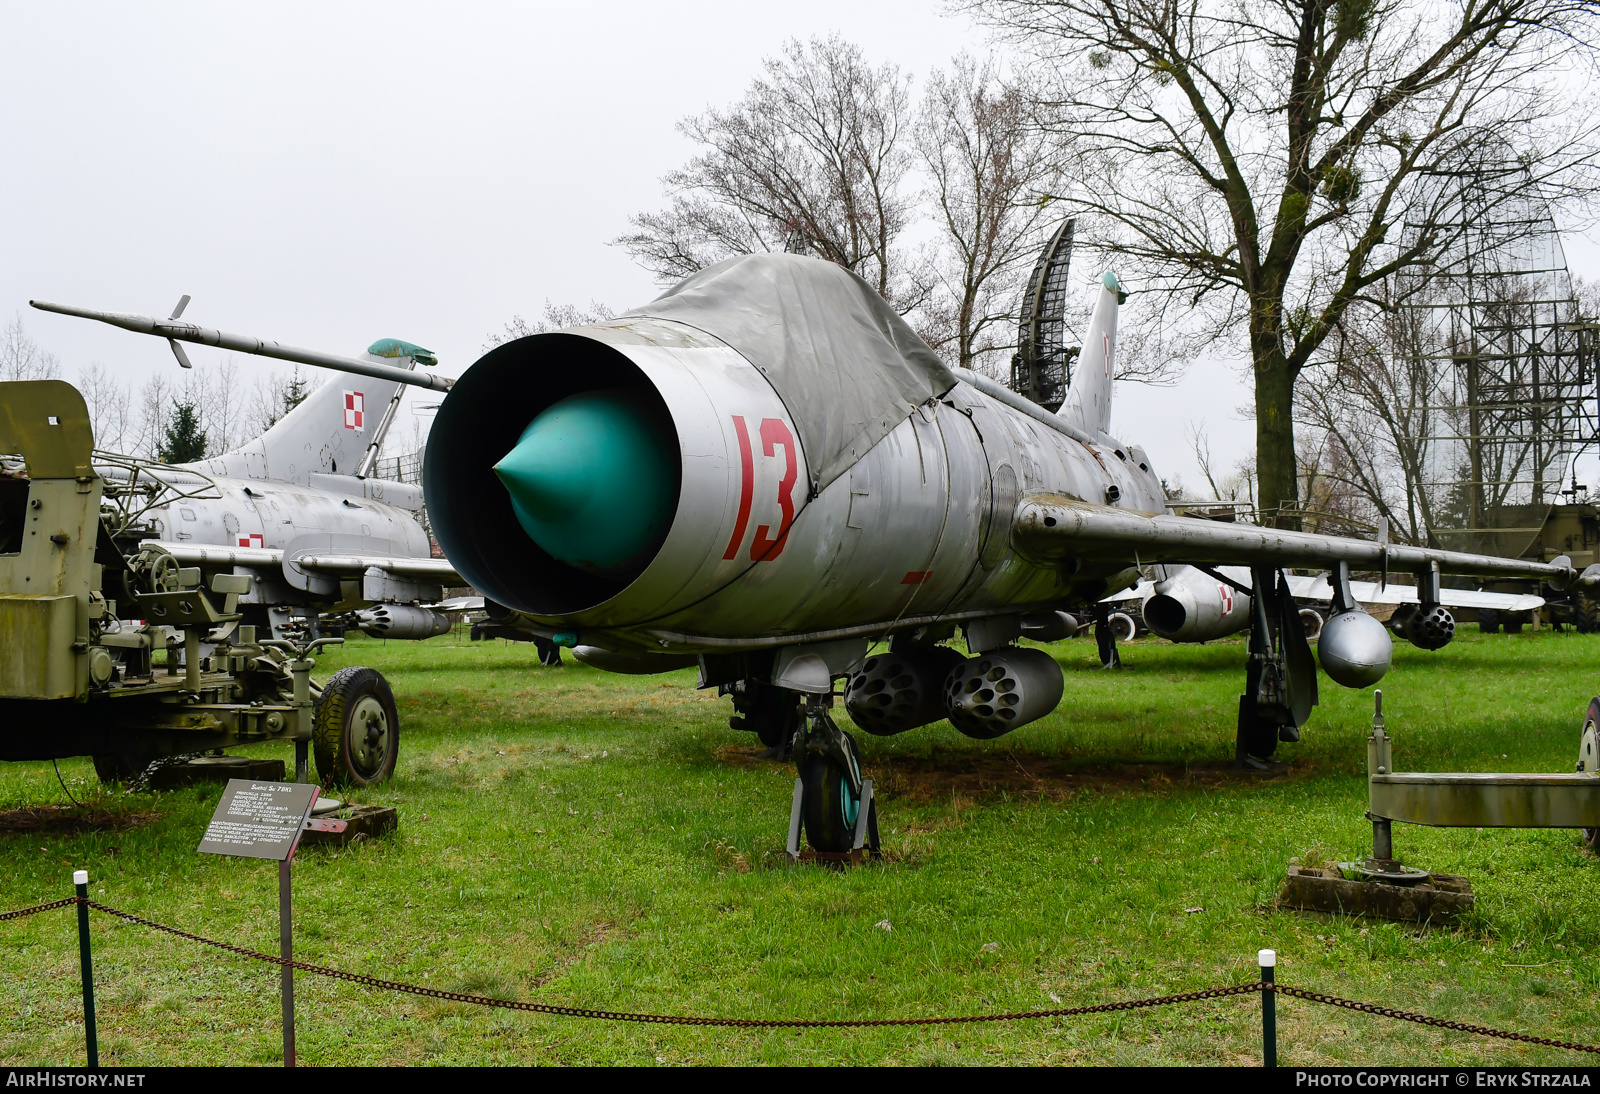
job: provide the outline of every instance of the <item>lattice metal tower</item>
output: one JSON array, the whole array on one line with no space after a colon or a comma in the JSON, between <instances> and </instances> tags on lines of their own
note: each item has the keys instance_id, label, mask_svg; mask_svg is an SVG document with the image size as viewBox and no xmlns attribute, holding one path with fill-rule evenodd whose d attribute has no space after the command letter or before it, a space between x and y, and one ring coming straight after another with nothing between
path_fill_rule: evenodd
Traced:
<instances>
[{"instance_id":1,"label":"lattice metal tower","mask_svg":"<svg viewBox=\"0 0 1600 1094\"><path fill-rule=\"evenodd\" d=\"M1507 200L1473 176L1452 182L1457 194L1446 199L1447 216L1429 226L1459 241L1432 269L1397 282L1410 333L1407 351L1432 380L1431 421L1420 485L1432 495L1430 538L1447 548L1517 557L1529 552L1562 493L1576 501L1576 487L1565 485L1577 454L1600 440L1600 391L1597 387L1597 327L1580 316L1559 235L1547 203L1532 194Z\"/></svg>"},{"instance_id":2,"label":"lattice metal tower","mask_svg":"<svg viewBox=\"0 0 1600 1094\"><path fill-rule=\"evenodd\" d=\"M1062 405L1071 377L1071 365L1081 347L1066 345L1065 302L1075 220L1067 219L1042 250L1027 284L1020 309L1018 348L1012 359L1011 386L1014 391L1053 412Z\"/></svg>"}]
</instances>

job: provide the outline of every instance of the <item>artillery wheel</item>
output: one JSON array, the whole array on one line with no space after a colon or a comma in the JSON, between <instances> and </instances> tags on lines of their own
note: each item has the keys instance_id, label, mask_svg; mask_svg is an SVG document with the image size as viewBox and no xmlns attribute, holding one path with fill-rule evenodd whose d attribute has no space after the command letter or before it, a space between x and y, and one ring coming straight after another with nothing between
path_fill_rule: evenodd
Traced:
<instances>
[{"instance_id":1,"label":"artillery wheel","mask_svg":"<svg viewBox=\"0 0 1600 1094\"><path fill-rule=\"evenodd\" d=\"M861 800L850 790L850 780L833 759L808 752L798 765L803 787L803 818L807 842L814 851L835 853L851 851L854 844L854 836ZM848 733L843 736L848 745L849 758L859 779L859 764L855 743Z\"/></svg>"},{"instance_id":2,"label":"artillery wheel","mask_svg":"<svg viewBox=\"0 0 1600 1094\"><path fill-rule=\"evenodd\" d=\"M1600 778L1600 696L1591 700L1586 712L1581 733L1577 770ZM1586 828L1581 830L1582 844L1591 851L1600 852L1600 829Z\"/></svg>"},{"instance_id":3,"label":"artillery wheel","mask_svg":"<svg viewBox=\"0 0 1600 1094\"><path fill-rule=\"evenodd\" d=\"M1497 633L1501 625L1501 616L1497 610L1489 608L1479 608L1478 613L1478 624L1480 633L1488 634Z\"/></svg>"},{"instance_id":4,"label":"artillery wheel","mask_svg":"<svg viewBox=\"0 0 1600 1094\"><path fill-rule=\"evenodd\" d=\"M159 758L159 753L136 750L124 753L93 755L92 760L96 773L101 783L108 786L128 783L142 774L155 759Z\"/></svg>"},{"instance_id":5,"label":"artillery wheel","mask_svg":"<svg viewBox=\"0 0 1600 1094\"><path fill-rule=\"evenodd\" d=\"M337 672L325 685L314 714L313 745L318 773L324 786L372 786L386 781L393 773L398 756L399 721L391 689L380 673L369 667L348 667Z\"/></svg>"},{"instance_id":6,"label":"artillery wheel","mask_svg":"<svg viewBox=\"0 0 1600 1094\"><path fill-rule=\"evenodd\" d=\"M1600 630L1600 602L1583 592L1573 592L1571 604L1571 614L1574 627L1581 633L1594 633Z\"/></svg>"},{"instance_id":7,"label":"artillery wheel","mask_svg":"<svg viewBox=\"0 0 1600 1094\"><path fill-rule=\"evenodd\" d=\"M1520 634L1526 622L1525 613L1504 616L1502 625L1505 633L1510 634Z\"/></svg>"}]
</instances>

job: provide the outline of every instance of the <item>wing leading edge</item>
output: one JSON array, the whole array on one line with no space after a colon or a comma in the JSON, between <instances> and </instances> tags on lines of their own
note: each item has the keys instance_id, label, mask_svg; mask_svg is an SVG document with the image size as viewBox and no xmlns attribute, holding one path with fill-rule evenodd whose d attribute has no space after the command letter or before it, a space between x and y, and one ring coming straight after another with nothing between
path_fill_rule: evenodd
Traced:
<instances>
[{"instance_id":1,"label":"wing leading edge","mask_svg":"<svg viewBox=\"0 0 1600 1094\"><path fill-rule=\"evenodd\" d=\"M1579 575L1565 557L1545 563L1218 522L1193 517L1142 513L1093 504L1058 495L1033 495L1020 502L1012 536L1019 551L1041 561L1081 557L1137 558L1139 562L1327 568L1344 561L1354 569L1415 572L1437 567L1441 572L1477 576L1538 577L1559 588L1600 584L1600 564Z\"/></svg>"}]
</instances>

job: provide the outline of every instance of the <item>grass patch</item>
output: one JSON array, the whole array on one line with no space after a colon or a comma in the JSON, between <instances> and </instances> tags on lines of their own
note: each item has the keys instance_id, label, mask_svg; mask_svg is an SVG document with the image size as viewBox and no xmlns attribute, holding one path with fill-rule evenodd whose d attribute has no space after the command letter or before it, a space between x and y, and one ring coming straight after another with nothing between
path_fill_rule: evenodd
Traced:
<instances>
[{"instance_id":1,"label":"grass patch","mask_svg":"<svg viewBox=\"0 0 1600 1094\"><path fill-rule=\"evenodd\" d=\"M401 762L392 784L351 798L399 807L399 832L378 841L302 851L296 866L296 953L308 960L454 990L591 1007L732 1016L889 1017L1040 1008L1189 990L1251 978L1257 948L1278 949L1281 981L1355 998L1555 1037L1600 1040L1600 865L1571 832L1396 829L1397 850L1409 861L1471 878L1480 902L1474 920L1451 932L1271 910L1285 867L1358 855L1366 849L1364 762L1371 697L1323 682L1323 702L1281 777L1240 777L1226 770L1245 651L1240 641L1193 647L1133 642L1121 672L1100 671L1090 642L1049 646L1067 673L1067 698L1052 716L993 742L968 741L942 723L888 740L859 734L866 769L881 787L888 865L844 871L781 866L793 768L755 759L752 737L727 729L728 702L695 690L692 671L637 679L573 666L544 670L531 647L449 635L418 644L357 640L323 658L319 677L347 664L374 664L390 679L401 709ZM306 1063L1114 1063L1215 1064L1259 1061L1258 1003L1252 998L1052 1023L937 1029L765 1032L627 1026L490 1011L301 977L299 1043ZM253 949L276 949L275 867L194 853L220 789L102 793L85 758L60 763L76 799L129 823L0 828L0 911L67 894L71 869L88 868L97 900ZM1401 647L1385 687L1386 714L1402 769L1571 770L1600 637L1548 633L1463 637L1436 655ZM277 971L97 916L94 921L103 1061L117 1065L277 1063ZM0 969L11 1004L0 1017L0 1063L72 1064L82 1053L74 929L68 912L0 925ZM1292 1064L1573 1063L1571 1053L1479 1039L1286 1000L1279 1003L1280 1061ZM67 816L50 763L0 765L0 815Z\"/></svg>"}]
</instances>

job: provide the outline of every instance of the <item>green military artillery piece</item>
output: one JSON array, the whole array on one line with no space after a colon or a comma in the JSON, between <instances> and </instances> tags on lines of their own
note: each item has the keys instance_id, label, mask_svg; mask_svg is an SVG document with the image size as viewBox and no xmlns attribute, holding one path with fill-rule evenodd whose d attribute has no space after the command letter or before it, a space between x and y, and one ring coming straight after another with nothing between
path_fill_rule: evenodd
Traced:
<instances>
[{"instance_id":1,"label":"green military artillery piece","mask_svg":"<svg viewBox=\"0 0 1600 1094\"><path fill-rule=\"evenodd\" d=\"M103 781L132 780L160 759L276 740L295 743L295 779L304 782L313 746L321 781L330 785L374 785L392 774L397 756L399 723L391 691L381 675L370 668L345 668L319 688L311 677L316 649L342 639L258 640L255 627L241 624L238 599L251 590L251 577L227 567L184 566L163 548L151 546L125 558L101 522L105 482L92 463L92 431L82 394L65 381L0 383L0 760L49 759L90 754Z\"/></svg>"}]
</instances>

